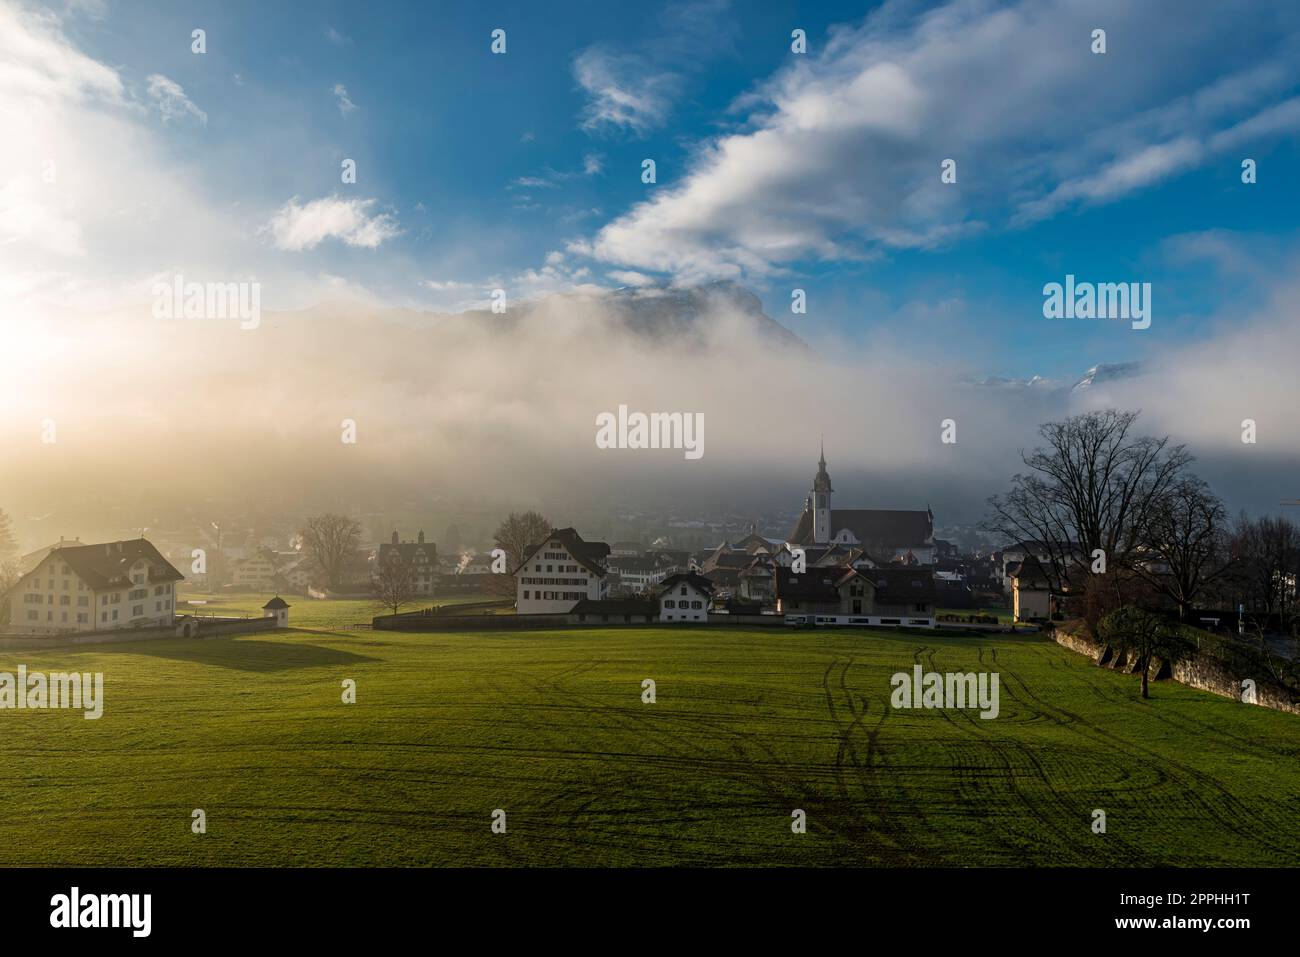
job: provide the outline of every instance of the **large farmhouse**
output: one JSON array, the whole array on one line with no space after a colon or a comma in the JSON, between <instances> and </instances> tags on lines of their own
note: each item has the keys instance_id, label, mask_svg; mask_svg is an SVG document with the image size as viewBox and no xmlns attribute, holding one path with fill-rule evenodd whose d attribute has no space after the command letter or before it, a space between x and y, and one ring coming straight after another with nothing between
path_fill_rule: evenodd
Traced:
<instances>
[{"instance_id":1,"label":"large farmhouse","mask_svg":"<svg viewBox=\"0 0 1300 957\"><path fill-rule=\"evenodd\" d=\"M811 492L806 500L803 511L788 538L790 547L829 546L859 547L870 555L886 562L900 560L908 564L930 565L935 561L936 545L933 532L934 514L929 510L904 510L832 507L833 490L822 451Z\"/></svg>"},{"instance_id":2,"label":"large farmhouse","mask_svg":"<svg viewBox=\"0 0 1300 957\"><path fill-rule=\"evenodd\" d=\"M175 612L175 583L183 580L183 575L163 557L151 542L141 539L89 545L72 545L52 548L36 567L20 578L8 592L10 612L6 630L11 633L35 635L172 625Z\"/></svg>"},{"instance_id":3,"label":"large farmhouse","mask_svg":"<svg viewBox=\"0 0 1300 957\"><path fill-rule=\"evenodd\" d=\"M540 543L529 546L520 565L514 572L516 583L516 610L520 614L568 613L581 601L607 599L609 588L608 557L611 549L605 542L585 542L572 527L552 530L547 538Z\"/></svg>"},{"instance_id":4,"label":"large farmhouse","mask_svg":"<svg viewBox=\"0 0 1300 957\"><path fill-rule=\"evenodd\" d=\"M376 561L380 567L396 558L411 567L413 591L417 596L426 597L433 595L438 578L438 560L436 544L430 542L426 544L424 530L419 530L416 542L401 541L398 533L395 529L392 534L391 542L380 544Z\"/></svg>"}]
</instances>

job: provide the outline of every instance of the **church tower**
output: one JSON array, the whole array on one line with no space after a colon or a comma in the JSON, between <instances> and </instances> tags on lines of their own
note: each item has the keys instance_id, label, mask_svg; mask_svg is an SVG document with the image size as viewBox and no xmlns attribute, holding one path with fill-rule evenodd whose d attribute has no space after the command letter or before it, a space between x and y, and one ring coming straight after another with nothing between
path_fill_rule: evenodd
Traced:
<instances>
[{"instance_id":1,"label":"church tower","mask_svg":"<svg viewBox=\"0 0 1300 957\"><path fill-rule=\"evenodd\" d=\"M812 492L813 524L813 544L824 545L829 543L832 535L831 524L831 495L833 491L830 478L826 470L823 444L818 471L814 480Z\"/></svg>"}]
</instances>

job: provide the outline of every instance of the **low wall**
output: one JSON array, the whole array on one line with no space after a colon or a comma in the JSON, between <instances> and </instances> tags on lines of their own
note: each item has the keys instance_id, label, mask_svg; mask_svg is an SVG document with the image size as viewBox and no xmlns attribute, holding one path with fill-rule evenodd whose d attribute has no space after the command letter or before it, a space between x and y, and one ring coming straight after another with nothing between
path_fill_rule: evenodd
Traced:
<instances>
[{"instance_id":1,"label":"low wall","mask_svg":"<svg viewBox=\"0 0 1300 957\"><path fill-rule=\"evenodd\" d=\"M218 637L235 634L264 632L275 629L275 618L192 618L178 620L175 625L55 635L0 637L0 650L26 650L158 640L183 637L182 629L187 621L197 626L197 634L190 636L195 638Z\"/></svg>"},{"instance_id":2,"label":"low wall","mask_svg":"<svg viewBox=\"0 0 1300 957\"><path fill-rule=\"evenodd\" d=\"M1249 678L1256 683L1256 704L1272 709L1300 714L1300 702L1293 701L1285 688L1277 685L1267 673L1234 675L1224 662L1204 653L1199 653L1169 668L1172 679L1184 685L1240 701L1242 697L1242 679ZM1055 642L1100 663L1104 657L1107 661L1106 667L1113 667L1108 647L1072 629L1058 625L1054 631ZM1157 658L1153 660L1150 672L1152 676L1160 673L1165 664ZM1134 663L1127 663L1123 670L1132 672Z\"/></svg>"}]
</instances>

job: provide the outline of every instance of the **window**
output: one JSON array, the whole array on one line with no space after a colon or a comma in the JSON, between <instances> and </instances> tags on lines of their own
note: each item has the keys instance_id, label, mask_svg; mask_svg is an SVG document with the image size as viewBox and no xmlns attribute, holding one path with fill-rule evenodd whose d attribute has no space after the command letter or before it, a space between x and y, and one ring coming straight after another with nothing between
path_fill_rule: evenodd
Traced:
<instances>
[{"instance_id":1,"label":"window","mask_svg":"<svg viewBox=\"0 0 1300 957\"><path fill-rule=\"evenodd\" d=\"M684 585L682 585L679 594L683 596L687 595L687 587Z\"/></svg>"},{"instance_id":2,"label":"window","mask_svg":"<svg viewBox=\"0 0 1300 957\"><path fill-rule=\"evenodd\" d=\"M105 594L101 596L101 605L106 605L108 602L108 596Z\"/></svg>"},{"instance_id":3,"label":"window","mask_svg":"<svg viewBox=\"0 0 1300 957\"><path fill-rule=\"evenodd\" d=\"M108 614L106 611L101 613L101 622L106 622L108 619Z\"/></svg>"},{"instance_id":4,"label":"window","mask_svg":"<svg viewBox=\"0 0 1300 957\"><path fill-rule=\"evenodd\" d=\"M112 613L112 620L117 622L118 618L118 610L113 608Z\"/></svg>"},{"instance_id":5,"label":"window","mask_svg":"<svg viewBox=\"0 0 1300 957\"><path fill-rule=\"evenodd\" d=\"M84 624L88 622L88 617L86 613L78 613L77 618L78 624Z\"/></svg>"},{"instance_id":6,"label":"window","mask_svg":"<svg viewBox=\"0 0 1300 957\"><path fill-rule=\"evenodd\" d=\"M675 600L669 599L663 602L665 608L676 608Z\"/></svg>"},{"instance_id":7,"label":"window","mask_svg":"<svg viewBox=\"0 0 1300 957\"><path fill-rule=\"evenodd\" d=\"M702 602L697 600L691 602L691 608L697 610L702 608Z\"/></svg>"},{"instance_id":8,"label":"window","mask_svg":"<svg viewBox=\"0 0 1300 957\"><path fill-rule=\"evenodd\" d=\"M69 605L71 602L71 596L67 594L59 595L60 598L59 603L61 605Z\"/></svg>"},{"instance_id":9,"label":"window","mask_svg":"<svg viewBox=\"0 0 1300 957\"><path fill-rule=\"evenodd\" d=\"M138 617L144 615L144 604L133 606L132 613L132 617Z\"/></svg>"},{"instance_id":10,"label":"window","mask_svg":"<svg viewBox=\"0 0 1300 957\"><path fill-rule=\"evenodd\" d=\"M524 590L523 596L525 600L529 600L530 596L530 594L529 590Z\"/></svg>"}]
</instances>

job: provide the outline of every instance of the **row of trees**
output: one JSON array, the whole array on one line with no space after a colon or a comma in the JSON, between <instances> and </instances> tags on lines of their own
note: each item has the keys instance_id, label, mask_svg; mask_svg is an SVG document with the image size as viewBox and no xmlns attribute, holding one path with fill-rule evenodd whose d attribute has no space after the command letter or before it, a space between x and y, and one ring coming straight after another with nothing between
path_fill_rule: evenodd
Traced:
<instances>
[{"instance_id":1,"label":"row of trees","mask_svg":"<svg viewBox=\"0 0 1300 957\"><path fill-rule=\"evenodd\" d=\"M1181 444L1137 433L1138 412L1108 410L1086 413L1039 427L1046 444L1021 457L1028 471L1015 475L1009 493L992 498L986 527L1011 541L1036 541L1050 559L1042 566L1052 591L1084 596L1085 617L1093 629L1107 612L1132 602L1170 603L1185 622L1192 609L1206 605L1233 609L1239 604L1292 628L1297 620L1296 584L1300 571L1300 529L1285 517L1238 518L1231 522L1222 502L1190 468L1193 458Z\"/></svg>"}]
</instances>

